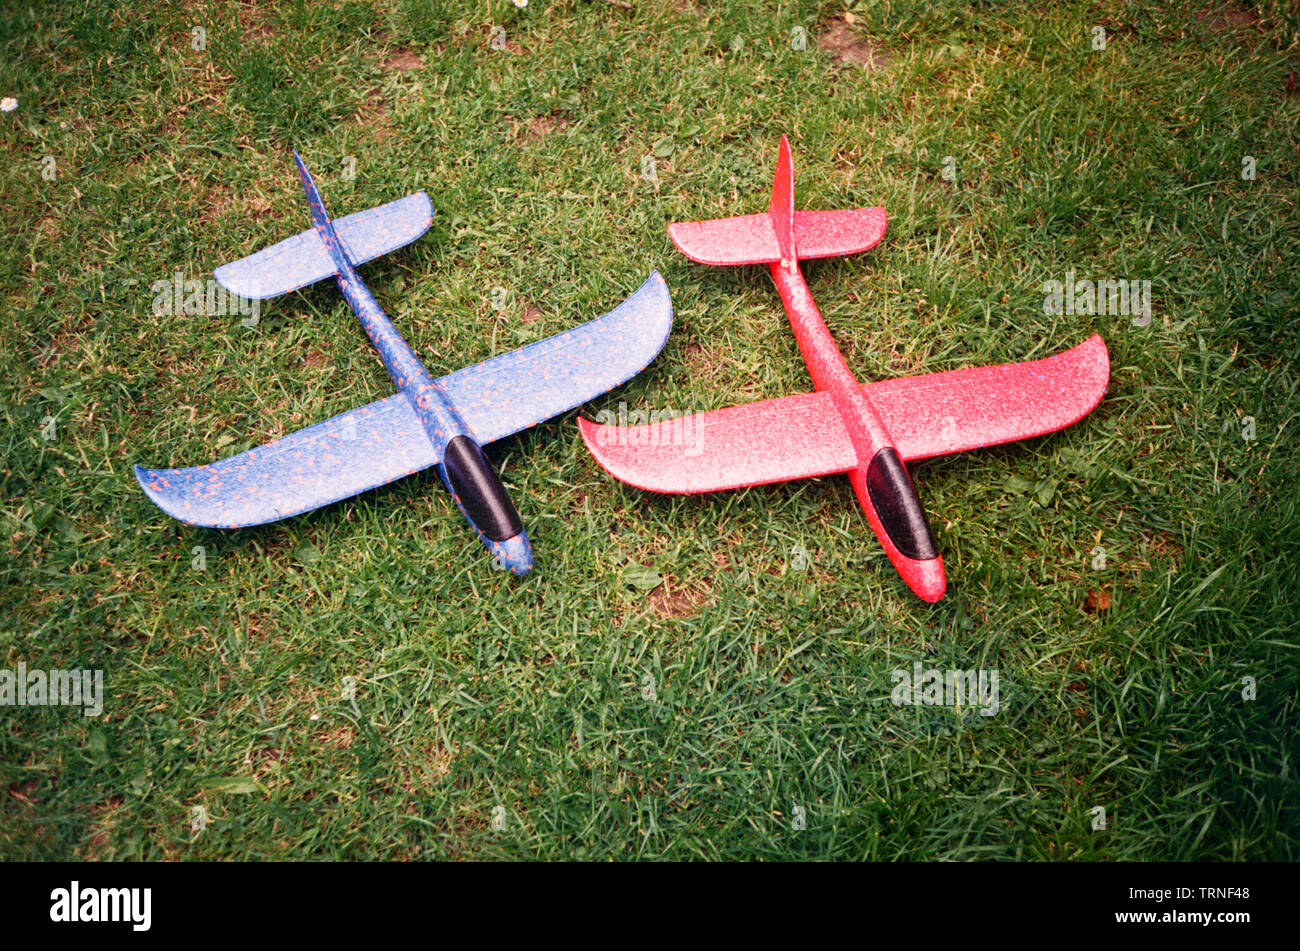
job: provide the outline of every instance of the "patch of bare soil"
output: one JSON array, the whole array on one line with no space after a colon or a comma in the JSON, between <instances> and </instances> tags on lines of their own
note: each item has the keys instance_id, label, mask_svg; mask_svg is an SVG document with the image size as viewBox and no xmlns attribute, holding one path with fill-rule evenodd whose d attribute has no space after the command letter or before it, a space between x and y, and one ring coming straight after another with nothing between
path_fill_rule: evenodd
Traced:
<instances>
[{"instance_id":1,"label":"patch of bare soil","mask_svg":"<svg viewBox=\"0 0 1300 951\"><path fill-rule=\"evenodd\" d=\"M532 142L539 142L543 140L556 130L568 124L568 120L562 116L554 114L532 117L524 123L521 132L523 139Z\"/></svg>"},{"instance_id":2,"label":"patch of bare soil","mask_svg":"<svg viewBox=\"0 0 1300 951\"><path fill-rule=\"evenodd\" d=\"M424 64L423 58L413 50L407 47L399 47L391 52L381 63L381 67L386 70L408 71L421 69Z\"/></svg>"},{"instance_id":3,"label":"patch of bare soil","mask_svg":"<svg viewBox=\"0 0 1300 951\"><path fill-rule=\"evenodd\" d=\"M663 583L652 589L647 597L647 601L651 609L661 617L672 618L682 618L694 616L708 600L709 591L699 588L671 588L668 583Z\"/></svg>"},{"instance_id":4,"label":"patch of bare soil","mask_svg":"<svg viewBox=\"0 0 1300 951\"><path fill-rule=\"evenodd\" d=\"M1217 7L1211 6L1193 14L1215 32L1225 32L1238 29L1262 29L1262 21L1254 11L1230 5L1225 5Z\"/></svg>"},{"instance_id":5,"label":"patch of bare soil","mask_svg":"<svg viewBox=\"0 0 1300 951\"><path fill-rule=\"evenodd\" d=\"M824 31L817 38L818 48L829 53L841 62L860 65L870 69L882 69L887 66L890 56L881 44L875 42L864 36L856 30L846 14L831 20Z\"/></svg>"},{"instance_id":6,"label":"patch of bare soil","mask_svg":"<svg viewBox=\"0 0 1300 951\"><path fill-rule=\"evenodd\" d=\"M1096 614L1110 609L1112 598L1109 592L1104 590L1096 590L1089 592L1085 599L1084 608L1085 612L1091 614Z\"/></svg>"}]
</instances>

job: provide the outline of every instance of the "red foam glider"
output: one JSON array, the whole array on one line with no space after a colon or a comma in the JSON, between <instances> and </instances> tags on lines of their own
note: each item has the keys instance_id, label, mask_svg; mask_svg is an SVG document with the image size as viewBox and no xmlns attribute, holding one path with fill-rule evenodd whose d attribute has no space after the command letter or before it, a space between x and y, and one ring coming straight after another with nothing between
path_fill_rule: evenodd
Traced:
<instances>
[{"instance_id":1,"label":"red foam glider","mask_svg":"<svg viewBox=\"0 0 1300 951\"><path fill-rule=\"evenodd\" d=\"M631 427L579 422L584 441L599 463L616 478L645 490L668 493L699 493L846 472L870 524L902 578L920 598L934 603L946 592L945 572L930 527L903 462L1043 435L1071 425L1086 416L1102 399L1109 377L1108 351L1097 334L1071 349L1036 361L971 368L864 384L856 382L818 310L798 266L798 259L850 254L872 248L886 233L886 213L880 207L840 211L794 211L792 158L783 135L769 211L758 215L669 225L674 244L693 261L715 265L767 264L781 297L816 391Z\"/></svg>"}]
</instances>

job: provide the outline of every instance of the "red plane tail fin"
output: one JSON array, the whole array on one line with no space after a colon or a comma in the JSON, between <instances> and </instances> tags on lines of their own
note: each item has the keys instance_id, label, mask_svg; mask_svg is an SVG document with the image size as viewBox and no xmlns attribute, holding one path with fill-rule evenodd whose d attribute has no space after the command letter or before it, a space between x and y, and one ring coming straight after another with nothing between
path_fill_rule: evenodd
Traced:
<instances>
[{"instance_id":1,"label":"red plane tail fin","mask_svg":"<svg viewBox=\"0 0 1300 951\"><path fill-rule=\"evenodd\" d=\"M778 158L768 215L777 243L781 260L787 267L797 261L795 223L794 185L792 157L787 137L782 134L778 152Z\"/></svg>"},{"instance_id":2,"label":"red plane tail fin","mask_svg":"<svg viewBox=\"0 0 1300 951\"><path fill-rule=\"evenodd\" d=\"M886 230L886 212L880 207L827 211L795 211L792 160L787 139L783 135L779 150L776 174L769 208L766 213L696 222L673 223L669 227L670 236L678 248L688 257L700 263L716 265L750 265L852 254L869 249L881 240Z\"/></svg>"}]
</instances>

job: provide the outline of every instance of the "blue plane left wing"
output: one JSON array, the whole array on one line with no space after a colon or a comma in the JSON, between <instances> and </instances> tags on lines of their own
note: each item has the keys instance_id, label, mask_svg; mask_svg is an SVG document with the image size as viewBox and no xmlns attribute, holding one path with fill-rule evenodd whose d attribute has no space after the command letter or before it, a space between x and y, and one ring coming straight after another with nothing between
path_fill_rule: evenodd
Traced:
<instances>
[{"instance_id":1,"label":"blue plane left wing","mask_svg":"<svg viewBox=\"0 0 1300 951\"><path fill-rule=\"evenodd\" d=\"M671 328L672 310L668 287L657 270L625 301L608 314L573 329L443 376L438 383L479 444L488 444L577 407L630 379L646 367L661 350Z\"/></svg>"},{"instance_id":2,"label":"blue plane left wing","mask_svg":"<svg viewBox=\"0 0 1300 951\"><path fill-rule=\"evenodd\" d=\"M146 494L169 515L190 524L222 528L253 526L296 515L349 497L437 464L440 459L405 395L397 393L218 462L190 468L148 469L136 465L135 473ZM642 370L660 351L671 328L672 310L667 285L656 271L638 290L610 313L563 333L454 372L436 381L480 444L492 442L574 408L628 380Z\"/></svg>"}]
</instances>

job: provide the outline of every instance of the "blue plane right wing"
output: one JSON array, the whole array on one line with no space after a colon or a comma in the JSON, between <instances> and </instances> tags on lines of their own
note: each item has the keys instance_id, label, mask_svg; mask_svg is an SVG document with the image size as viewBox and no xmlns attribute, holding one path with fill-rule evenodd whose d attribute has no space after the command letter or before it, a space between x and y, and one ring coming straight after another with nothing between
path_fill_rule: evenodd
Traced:
<instances>
[{"instance_id":1,"label":"blue plane right wing","mask_svg":"<svg viewBox=\"0 0 1300 951\"><path fill-rule=\"evenodd\" d=\"M221 528L236 528L262 524L306 512L384 484L436 464L440 460L406 397L400 393L351 410L247 451L210 464L184 468L149 469L136 465L135 476L150 499L168 514L189 524Z\"/></svg>"}]
</instances>

